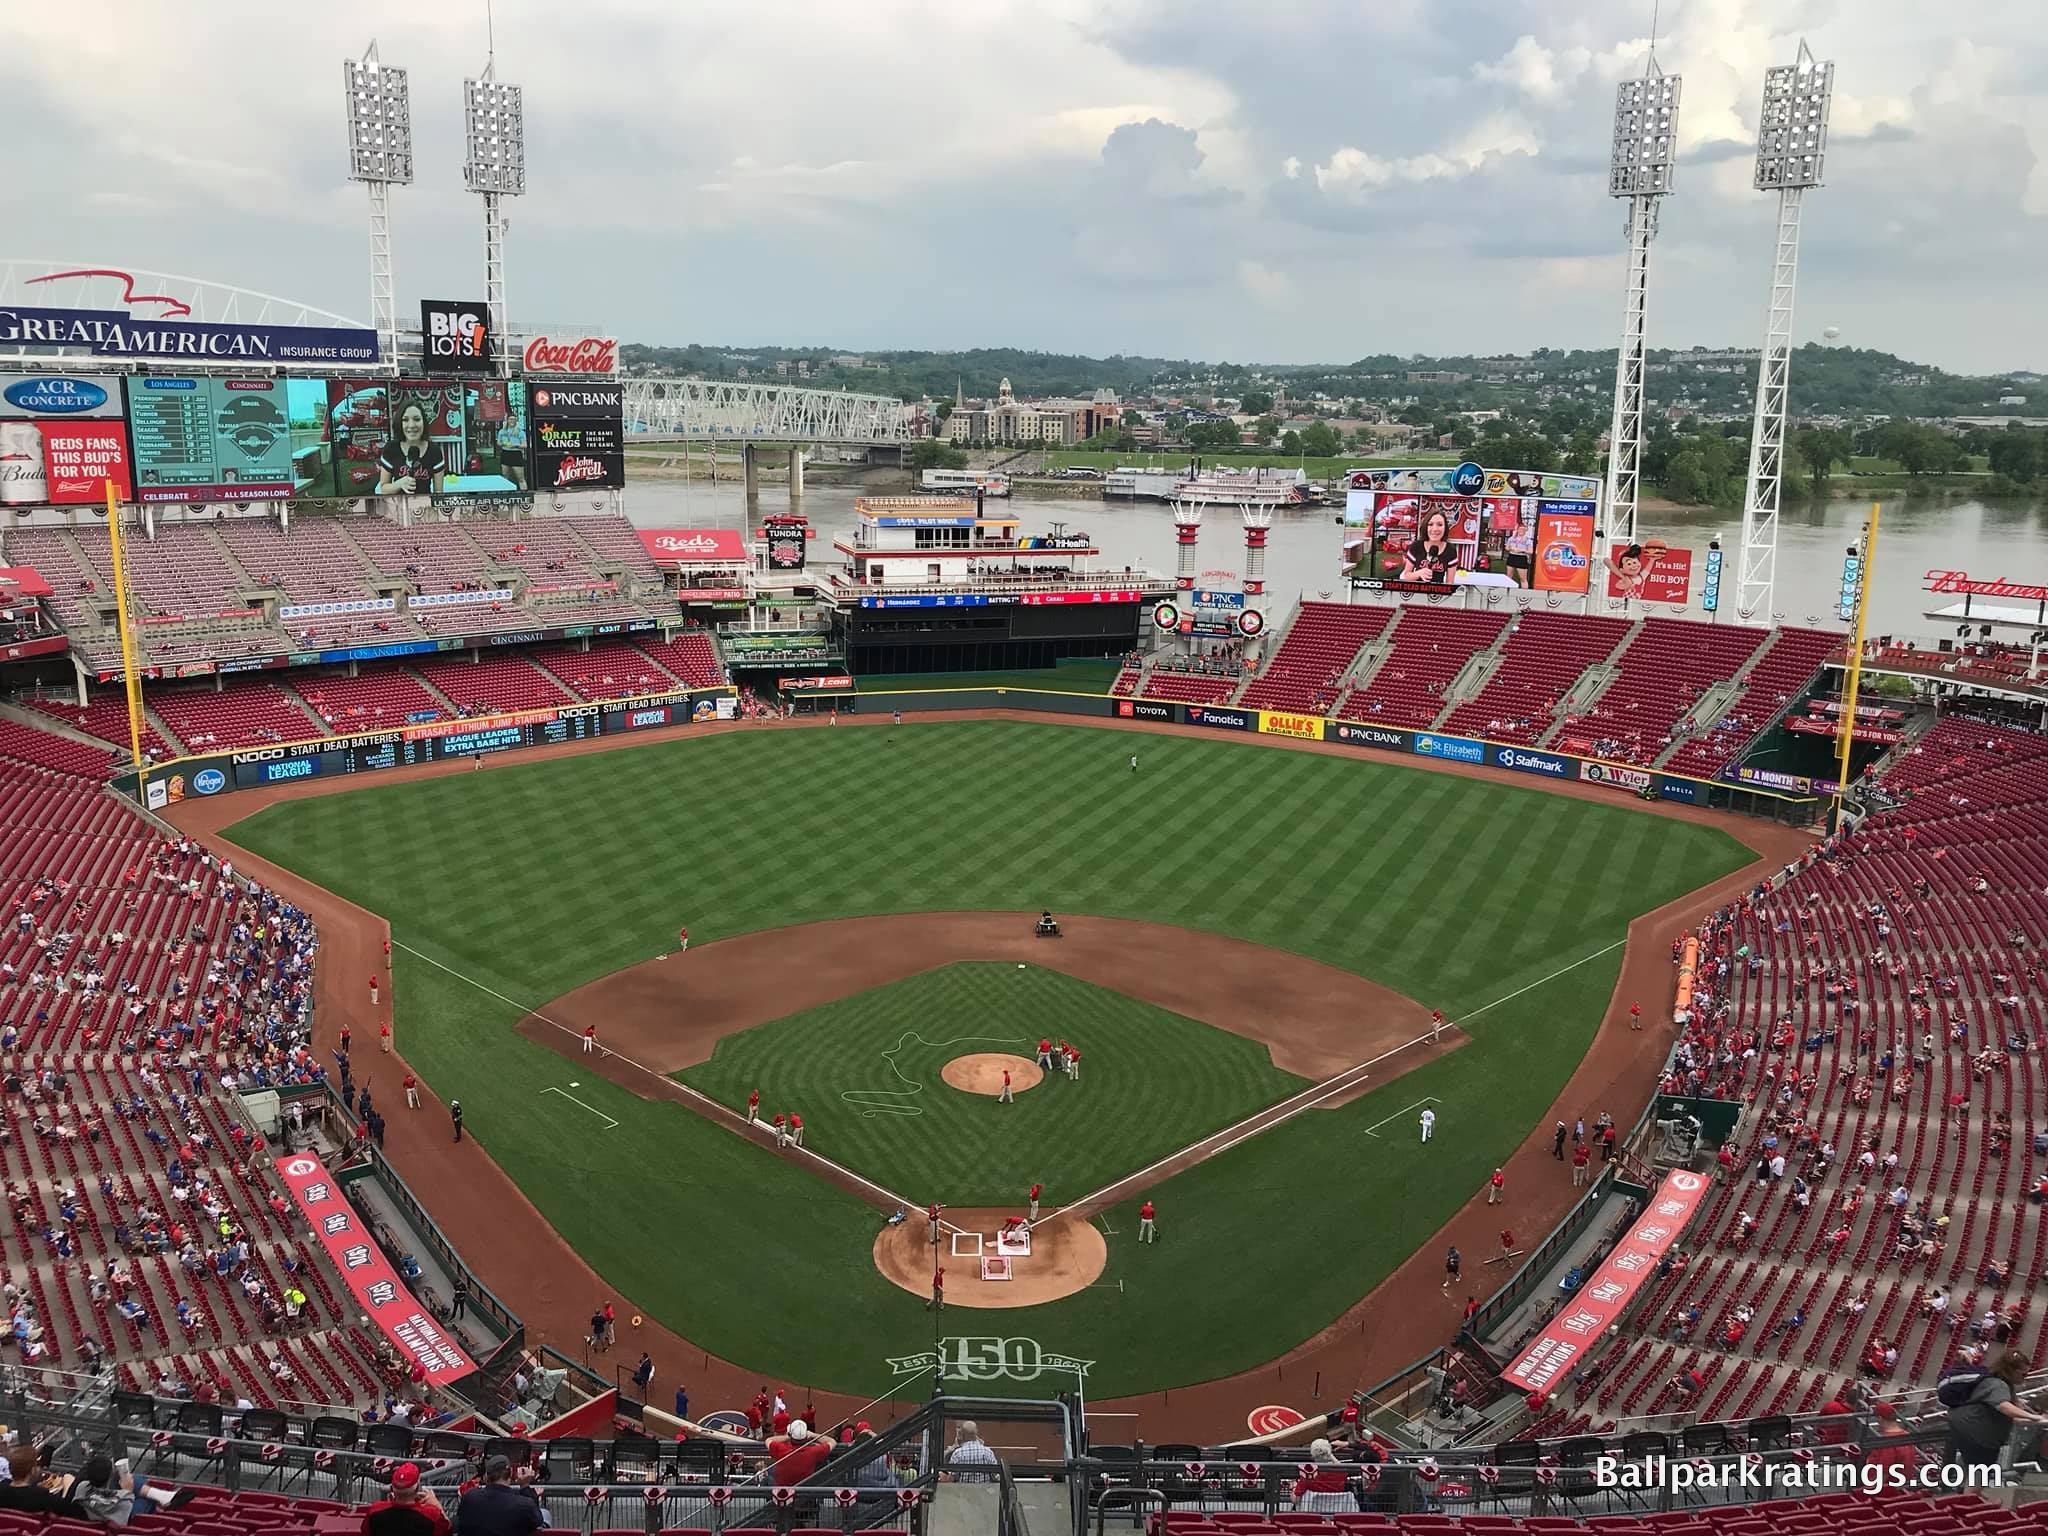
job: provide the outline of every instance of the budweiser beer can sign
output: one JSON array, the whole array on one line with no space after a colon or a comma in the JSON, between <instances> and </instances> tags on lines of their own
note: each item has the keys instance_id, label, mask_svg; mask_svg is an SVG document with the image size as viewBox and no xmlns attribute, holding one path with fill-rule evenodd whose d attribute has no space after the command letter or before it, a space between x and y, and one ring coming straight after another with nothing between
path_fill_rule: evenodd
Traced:
<instances>
[{"instance_id":1,"label":"budweiser beer can sign","mask_svg":"<svg viewBox=\"0 0 2048 1536\"><path fill-rule=\"evenodd\" d=\"M28 421L0 421L0 505L21 506L48 502L48 483L42 436L36 423Z\"/></svg>"},{"instance_id":2,"label":"budweiser beer can sign","mask_svg":"<svg viewBox=\"0 0 2048 1536\"><path fill-rule=\"evenodd\" d=\"M558 340L545 336L536 336L527 343L523 355L523 371L528 374L553 373L576 375L613 375L617 370L617 341L613 338L587 337Z\"/></svg>"}]
</instances>

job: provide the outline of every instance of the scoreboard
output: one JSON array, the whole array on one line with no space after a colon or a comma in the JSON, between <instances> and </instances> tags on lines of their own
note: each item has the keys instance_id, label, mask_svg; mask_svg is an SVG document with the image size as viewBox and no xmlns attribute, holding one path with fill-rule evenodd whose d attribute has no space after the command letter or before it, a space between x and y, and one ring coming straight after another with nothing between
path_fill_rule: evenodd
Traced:
<instances>
[{"instance_id":1,"label":"scoreboard","mask_svg":"<svg viewBox=\"0 0 2048 1536\"><path fill-rule=\"evenodd\" d=\"M704 715L688 701L621 709L562 711L555 718L513 723L481 723L473 728L437 726L410 739L390 735L311 742L233 753L234 787L252 788L433 762L471 758L532 746L564 744L626 730L686 722Z\"/></svg>"}]
</instances>

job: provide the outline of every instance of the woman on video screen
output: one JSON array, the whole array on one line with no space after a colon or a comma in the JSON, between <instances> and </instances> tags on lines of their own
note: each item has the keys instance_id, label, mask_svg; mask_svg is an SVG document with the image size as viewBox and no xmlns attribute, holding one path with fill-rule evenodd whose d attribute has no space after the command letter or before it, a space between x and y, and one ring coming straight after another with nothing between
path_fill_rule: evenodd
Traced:
<instances>
[{"instance_id":1,"label":"woman on video screen","mask_svg":"<svg viewBox=\"0 0 2048 1536\"><path fill-rule=\"evenodd\" d=\"M1450 540L1447 516L1442 511L1432 510L1428 514L1417 537L1408 547L1398 580L1448 584L1457 565L1456 551Z\"/></svg>"},{"instance_id":2,"label":"woman on video screen","mask_svg":"<svg viewBox=\"0 0 2048 1536\"><path fill-rule=\"evenodd\" d=\"M435 479L447 471L443 448L428 436L429 414L425 404L417 400L407 400L399 411L396 434L387 441L379 456L378 494L427 494L433 489Z\"/></svg>"}]
</instances>

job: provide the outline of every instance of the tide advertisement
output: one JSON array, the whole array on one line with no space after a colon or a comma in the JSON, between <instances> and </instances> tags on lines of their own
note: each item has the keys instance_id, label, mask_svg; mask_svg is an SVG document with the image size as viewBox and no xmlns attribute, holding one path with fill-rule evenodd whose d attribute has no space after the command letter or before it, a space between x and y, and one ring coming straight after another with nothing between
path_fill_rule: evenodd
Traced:
<instances>
[{"instance_id":1,"label":"tide advertisement","mask_svg":"<svg viewBox=\"0 0 2048 1536\"><path fill-rule=\"evenodd\" d=\"M1590 501L1543 501L1538 502L1534 556L1533 584L1536 590L1584 595L1589 589L1593 558L1595 504Z\"/></svg>"}]
</instances>

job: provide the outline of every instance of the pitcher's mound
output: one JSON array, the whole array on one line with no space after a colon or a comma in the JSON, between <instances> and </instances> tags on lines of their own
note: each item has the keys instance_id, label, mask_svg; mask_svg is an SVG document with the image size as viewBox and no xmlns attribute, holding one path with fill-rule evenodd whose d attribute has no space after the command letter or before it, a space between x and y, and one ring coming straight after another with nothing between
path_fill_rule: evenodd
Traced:
<instances>
[{"instance_id":1,"label":"pitcher's mound","mask_svg":"<svg viewBox=\"0 0 2048 1536\"><path fill-rule=\"evenodd\" d=\"M945 1269L945 1298L949 1307L1008 1308L1038 1305L1071 1295L1099 1279L1106 1265L1106 1243L1095 1223L1070 1215L1042 1221L1031 1230L1029 1254L1007 1259L1008 1280L984 1279L982 1257L997 1257L997 1236L1006 1217L1024 1214L1021 1209L949 1207L943 1214L940 1243L934 1248L923 1212L913 1212L905 1222L882 1229L874 1241L873 1254L878 1271L893 1284L921 1298L929 1298L934 1269Z\"/></svg>"},{"instance_id":2,"label":"pitcher's mound","mask_svg":"<svg viewBox=\"0 0 2048 1536\"><path fill-rule=\"evenodd\" d=\"M992 1096L1000 1095L1004 1070L1010 1072L1013 1095L1031 1088L1042 1082L1043 1071L1033 1060L1004 1053L975 1053L955 1057L941 1068L941 1078L950 1086L968 1092Z\"/></svg>"}]
</instances>

